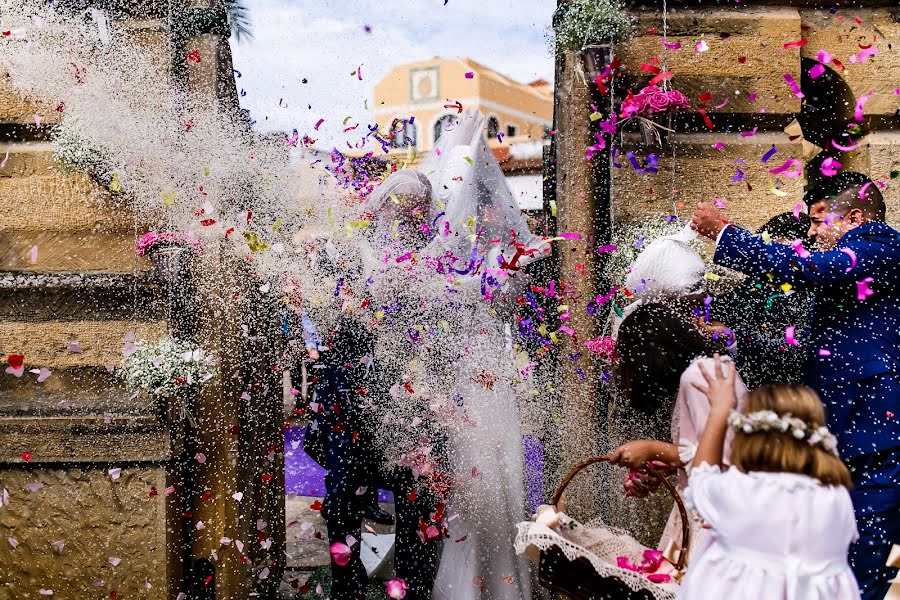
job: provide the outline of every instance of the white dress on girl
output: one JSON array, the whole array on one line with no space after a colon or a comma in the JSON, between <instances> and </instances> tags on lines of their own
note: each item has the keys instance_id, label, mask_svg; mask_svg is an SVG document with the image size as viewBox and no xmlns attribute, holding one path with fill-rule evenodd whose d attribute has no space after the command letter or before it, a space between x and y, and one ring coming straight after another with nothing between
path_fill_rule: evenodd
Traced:
<instances>
[{"instance_id":1,"label":"white dress on girl","mask_svg":"<svg viewBox=\"0 0 900 600\"><path fill-rule=\"evenodd\" d=\"M725 471L705 463L693 469L685 495L686 504L698 513L709 528L705 543L694 552L678 596L682 600L728 599L733 600L851 600L861 598L858 586L847 560L848 547L857 537L856 521L848 490L841 486L827 486L815 479L801 474L760 472L744 473L733 467Z\"/></svg>"}]
</instances>

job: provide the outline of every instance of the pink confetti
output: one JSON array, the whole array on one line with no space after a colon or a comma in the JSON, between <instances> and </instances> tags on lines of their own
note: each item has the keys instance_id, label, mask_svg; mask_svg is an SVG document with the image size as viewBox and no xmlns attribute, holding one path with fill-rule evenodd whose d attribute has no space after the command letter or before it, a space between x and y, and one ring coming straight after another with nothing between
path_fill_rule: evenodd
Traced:
<instances>
[{"instance_id":1,"label":"pink confetti","mask_svg":"<svg viewBox=\"0 0 900 600\"><path fill-rule=\"evenodd\" d=\"M832 177L838 174L839 170L842 166L840 162L830 157L826 157L820 165L820 169L823 175L827 177Z\"/></svg>"},{"instance_id":2,"label":"pink confetti","mask_svg":"<svg viewBox=\"0 0 900 600\"><path fill-rule=\"evenodd\" d=\"M769 170L769 173L776 175L782 174L789 169L795 164L795 160L790 158L785 160L785 162L780 166Z\"/></svg>"},{"instance_id":3,"label":"pink confetti","mask_svg":"<svg viewBox=\"0 0 900 600\"><path fill-rule=\"evenodd\" d=\"M31 248L30 256L30 260L31 264L36 264L38 259L38 247L39 246L35 245Z\"/></svg>"},{"instance_id":4,"label":"pink confetti","mask_svg":"<svg viewBox=\"0 0 900 600\"><path fill-rule=\"evenodd\" d=\"M863 199L867 198L867 190L870 185L872 185L872 182L866 182L861 188L858 194L859 199Z\"/></svg>"},{"instance_id":5,"label":"pink confetti","mask_svg":"<svg viewBox=\"0 0 900 600\"><path fill-rule=\"evenodd\" d=\"M468 79L473 79L475 75L474 72L468 72L466 73L465 74L465 78Z\"/></svg>"},{"instance_id":6,"label":"pink confetti","mask_svg":"<svg viewBox=\"0 0 900 600\"><path fill-rule=\"evenodd\" d=\"M858 260L856 253L852 249L848 248L841 248L840 251L846 254L850 257L851 261L851 266L845 269L845 273L849 273L857 264Z\"/></svg>"},{"instance_id":7,"label":"pink confetti","mask_svg":"<svg viewBox=\"0 0 900 600\"><path fill-rule=\"evenodd\" d=\"M558 234L557 238L558 237L565 239L576 240L581 240L582 238L581 234L576 232L563 232Z\"/></svg>"},{"instance_id":8,"label":"pink confetti","mask_svg":"<svg viewBox=\"0 0 900 600\"><path fill-rule=\"evenodd\" d=\"M16 549L18 545L18 541L14 538L8 536L7 541L8 543L12 549Z\"/></svg>"},{"instance_id":9,"label":"pink confetti","mask_svg":"<svg viewBox=\"0 0 900 600\"><path fill-rule=\"evenodd\" d=\"M862 122L863 118L863 113L864 107L870 98L874 95L874 91L870 90L868 93L860 97L857 101L855 109L854 117L857 122Z\"/></svg>"},{"instance_id":10,"label":"pink confetti","mask_svg":"<svg viewBox=\"0 0 900 600\"><path fill-rule=\"evenodd\" d=\"M361 72L361 69L362 65L360 65L357 70L357 76L359 81L361 81L363 80Z\"/></svg>"},{"instance_id":11,"label":"pink confetti","mask_svg":"<svg viewBox=\"0 0 900 600\"><path fill-rule=\"evenodd\" d=\"M858 144L851 142L851 145L845 146L838 144L836 140L832 140L831 143L834 148L840 150L844 152L849 152L858 149Z\"/></svg>"},{"instance_id":12,"label":"pink confetti","mask_svg":"<svg viewBox=\"0 0 900 600\"><path fill-rule=\"evenodd\" d=\"M336 542L330 546L330 551L332 558L337 565L342 567L347 565L350 561L352 557L352 551L350 547L343 543L339 542Z\"/></svg>"},{"instance_id":13,"label":"pink confetti","mask_svg":"<svg viewBox=\"0 0 900 600\"><path fill-rule=\"evenodd\" d=\"M114 567L118 566L121 562L121 558L117 557L108 557L108 563Z\"/></svg>"},{"instance_id":14,"label":"pink confetti","mask_svg":"<svg viewBox=\"0 0 900 600\"><path fill-rule=\"evenodd\" d=\"M387 581L385 584L386 586L386 592L389 597L395 600L402 600L407 594L408 585L404 579L398 578Z\"/></svg>"},{"instance_id":15,"label":"pink confetti","mask_svg":"<svg viewBox=\"0 0 900 600\"><path fill-rule=\"evenodd\" d=\"M314 127L315 130L318 131L320 126L324 123L324 119L320 118L317 122Z\"/></svg>"},{"instance_id":16,"label":"pink confetti","mask_svg":"<svg viewBox=\"0 0 900 600\"><path fill-rule=\"evenodd\" d=\"M869 288L869 284L874 282L874 279L872 277L868 277L863 280L856 283L857 289L857 297L859 301L864 301L870 296L874 295L874 292Z\"/></svg>"},{"instance_id":17,"label":"pink confetti","mask_svg":"<svg viewBox=\"0 0 900 600\"><path fill-rule=\"evenodd\" d=\"M791 346L795 346L799 345L795 338L795 334L796 326L791 326L786 327L785 332L785 339L787 344Z\"/></svg>"},{"instance_id":18,"label":"pink confetti","mask_svg":"<svg viewBox=\"0 0 900 600\"><path fill-rule=\"evenodd\" d=\"M832 62L833 56L824 50L819 50L817 57L818 62L825 64Z\"/></svg>"},{"instance_id":19,"label":"pink confetti","mask_svg":"<svg viewBox=\"0 0 900 600\"><path fill-rule=\"evenodd\" d=\"M35 493L44 487L43 483L37 482L30 482L25 486L26 490L30 493Z\"/></svg>"},{"instance_id":20,"label":"pink confetti","mask_svg":"<svg viewBox=\"0 0 900 600\"><path fill-rule=\"evenodd\" d=\"M877 55L879 52L878 48L874 46L864 49L862 49L859 53L858 63L863 64L868 57Z\"/></svg>"},{"instance_id":21,"label":"pink confetti","mask_svg":"<svg viewBox=\"0 0 900 600\"><path fill-rule=\"evenodd\" d=\"M3 160L1 161L0 162L0 168L4 168L7 163L9 156L9 151L7 151L5 156Z\"/></svg>"},{"instance_id":22,"label":"pink confetti","mask_svg":"<svg viewBox=\"0 0 900 600\"><path fill-rule=\"evenodd\" d=\"M712 147L716 150L722 150L724 147L724 143L721 141L717 141Z\"/></svg>"},{"instance_id":23,"label":"pink confetti","mask_svg":"<svg viewBox=\"0 0 900 600\"><path fill-rule=\"evenodd\" d=\"M791 246L797 253L801 258L806 258L810 256L810 254L804 247L801 240L796 239L791 242Z\"/></svg>"},{"instance_id":24,"label":"pink confetti","mask_svg":"<svg viewBox=\"0 0 900 600\"><path fill-rule=\"evenodd\" d=\"M801 90L798 84L791 74L785 73L783 76L786 81L793 92L799 99L803 99L804 95Z\"/></svg>"},{"instance_id":25,"label":"pink confetti","mask_svg":"<svg viewBox=\"0 0 900 600\"><path fill-rule=\"evenodd\" d=\"M661 39L661 42L663 46L670 50L677 50L681 48L683 46L679 43L670 43L665 39Z\"/></svg>"},{"instance_id":26,"label":"pink confetti","mask_svg":"<svg viewBox=\"0 0 900 600\"><path fill-rule=\"evenodd\" d=\"M797 203L793 209L793 215L795 219L795 220L799 220L804 207L804 203Z\"/></svg>"},{"instance_id":27,"label":"pink confetti","mask_svg":"<svg viewBox=\"0 0 900 600\"><path fill-rule=\"evenodd\" d=\"M597 248L597 252L598 254L602 254L608 252L613 252L617 250L617 246L615 245L605 245Z\"/></svg>"},{"instance_id":28,"label":"pink confetti","mask_svg":"<svg viewBox=\"0 0 900 600\"><path fill-rule=\"evenodd\" d=\"M51 543L51 545L57 553L57 554L62 555L64 550L65 544L65 540L58 540Z\"/></svg>"},{"instance_id":29,"label":"pink confetti","mask_svg":"<svg viewBox=\"0 0 900 600\"><path fill-rule=\"evenodd\" d=\"M725 199L714 199L713 201L713 205L717 208L723 209L726 208L726 203Z\"/></svg>"},{"instance_id":30,"label":"pink confetti","mask_svg":"<svg viewBox=\"0 0 900 600\"><path fill-rule=\"evenodd\" d=\"M818 63L811 68L809 72L811 79L816 79L825 73L825 66L820 63Z\"/></svg>"}]
</instances>

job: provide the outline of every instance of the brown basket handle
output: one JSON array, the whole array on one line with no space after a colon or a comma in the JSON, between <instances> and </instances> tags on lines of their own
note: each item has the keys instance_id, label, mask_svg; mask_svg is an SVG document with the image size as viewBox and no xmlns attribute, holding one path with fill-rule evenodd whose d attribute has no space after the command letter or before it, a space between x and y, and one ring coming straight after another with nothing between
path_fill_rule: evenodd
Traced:
<instances>
[{"instance_id":1,"label":"brown basket handle","mask_svg":"<svg viewBox=\"0 0 900 600\"><path fill-rule=\"evenodd\" d=\"M660 480L674 500L681 517L682 537L682 548L675 566L679 571L684 569L690 546L690 528L687 510L679 493L668 479L660 474L649 462L646 466L649 471ZM557 506L565 490L576 475L588 466L601 462L608 462L611 458L607 455L602 455L589 458L577 464L565 477L551 500L551 505Z\"/></svg>"}]
</instances>

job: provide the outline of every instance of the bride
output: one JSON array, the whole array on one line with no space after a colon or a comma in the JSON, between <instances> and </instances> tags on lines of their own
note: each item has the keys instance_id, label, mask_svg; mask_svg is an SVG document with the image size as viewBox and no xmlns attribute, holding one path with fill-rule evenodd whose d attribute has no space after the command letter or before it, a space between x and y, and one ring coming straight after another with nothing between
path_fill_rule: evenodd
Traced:
<instances>
[{"instance_id":1,"label":"bride","mask_svg":"<svg viewBox=\"0 0 900 600\"><path fill-rule=\"evenodd\" d=\"M456 376L454 402L465 411L466 420L449 429L447 449L452 474L447 521L449 535L445 542L433 595L440 600L493 599L517 600L531 597L530 573L526 560L514 552L515 525L525 517L523 448L514 387L516 373L502 318L503 306L512 305L513 287L524 283L524 274L516 273L519 267L542 256L547 247L541 239L531 234L496 160L483 138L484 117L477 111L466 111L450 131L445 131L434 150L419 168L431 181L434 236L427 254L441 259L446 270L446 286L456 305L449 343L455 347L451 367Z\"/></svg>"}]
</instances>

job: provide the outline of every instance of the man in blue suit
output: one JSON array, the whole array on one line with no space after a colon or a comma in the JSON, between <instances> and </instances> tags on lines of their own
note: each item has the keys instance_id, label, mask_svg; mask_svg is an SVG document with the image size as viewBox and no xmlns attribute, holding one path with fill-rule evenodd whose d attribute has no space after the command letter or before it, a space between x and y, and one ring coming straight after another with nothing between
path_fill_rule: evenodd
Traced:
<instances>
[{"instance_id":1,"label":"man in blue suit","mask_svg":"<svg viewBox=\"0 0 900 600\"><path fill-rule=\"evenodd\" d=\"M816 238L817 253L769 242L729 223L712 205L701 203L693 215L692 228L716 242L714 263L751 275L764 275L797 288L811 288L815 293L809 333L806 384L819 392L828 411L828 427L838 437L840 454L853 474L853 499L860 537L850 550L850 561L866 600L884 598L896 570L884 567L892 544L900 542L900 347L900 233L885 223L885 204L879 188L865 175L847 172L825 180L805 195L811 222L809 234Z\"/></svg>"}]
</instances>

